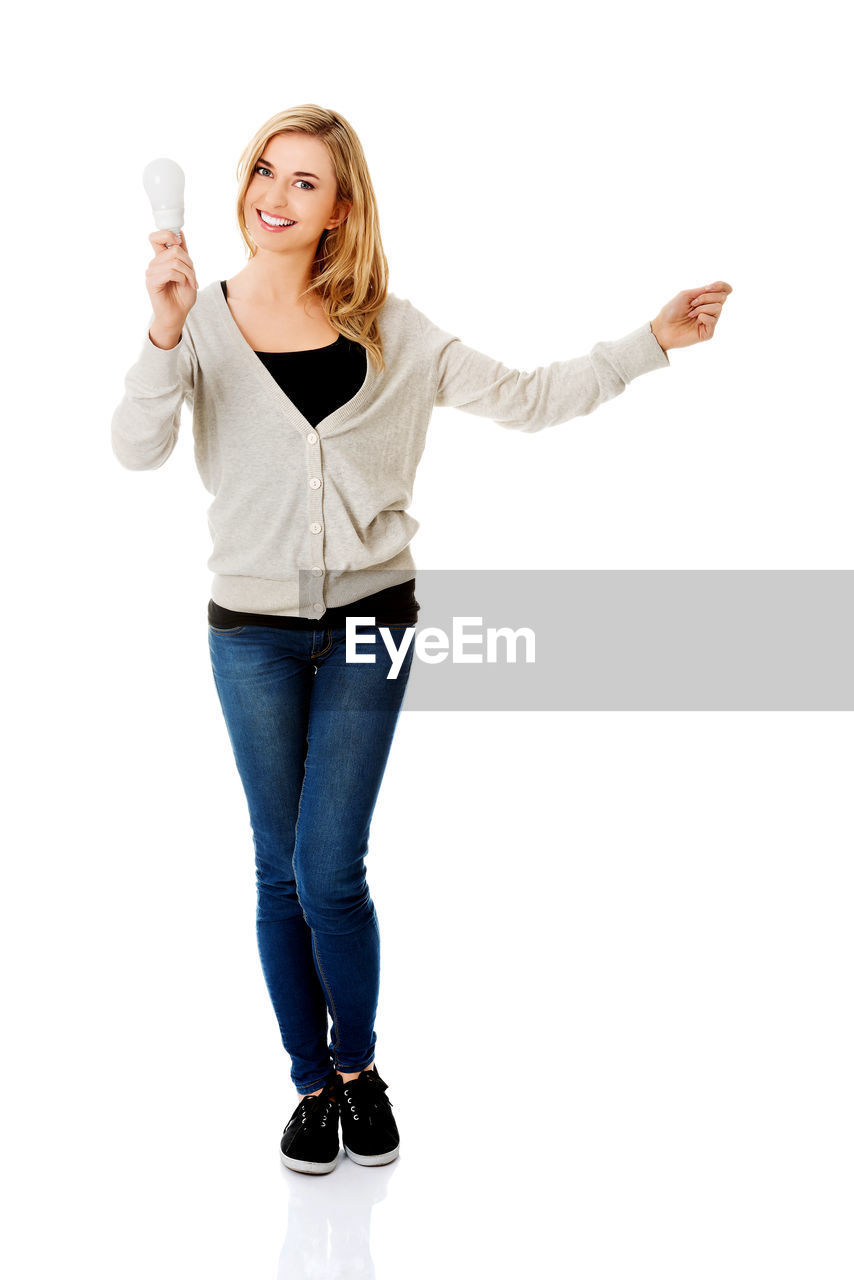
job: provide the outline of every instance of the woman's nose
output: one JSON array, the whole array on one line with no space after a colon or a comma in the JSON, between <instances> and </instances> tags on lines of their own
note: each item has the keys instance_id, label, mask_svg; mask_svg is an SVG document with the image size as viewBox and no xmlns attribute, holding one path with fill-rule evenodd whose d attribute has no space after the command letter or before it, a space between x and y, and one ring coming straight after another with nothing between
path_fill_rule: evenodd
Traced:
<instances>
[{"instance_id":1,"label":"woman's nose","mask_svg":"<svg viewBox=\"0 0 854 1280\"><path fill-rule=\"evenodd\" d=\"M288 204L288 190L286 186L280 189L274 189L273 194L273 198L276 208L286 209Z\"/></svg>"}]
</instances>

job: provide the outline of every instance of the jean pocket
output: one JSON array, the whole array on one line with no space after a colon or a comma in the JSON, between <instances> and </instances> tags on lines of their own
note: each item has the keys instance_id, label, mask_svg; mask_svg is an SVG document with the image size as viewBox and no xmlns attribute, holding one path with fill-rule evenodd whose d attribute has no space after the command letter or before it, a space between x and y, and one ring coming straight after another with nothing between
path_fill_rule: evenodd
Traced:
<instances>
[{"instance_id":1,"label":"jean pocket","mask_svg":"<svg viewBox=\"0 0 854 1280\"><path fill-rule=\"evenodd\" d=\"M246 628L245 624L227 628L220 628L208 623L208 627L209 631L217 635L235 635L245 630Z\"/></svg>"}]
</instances>

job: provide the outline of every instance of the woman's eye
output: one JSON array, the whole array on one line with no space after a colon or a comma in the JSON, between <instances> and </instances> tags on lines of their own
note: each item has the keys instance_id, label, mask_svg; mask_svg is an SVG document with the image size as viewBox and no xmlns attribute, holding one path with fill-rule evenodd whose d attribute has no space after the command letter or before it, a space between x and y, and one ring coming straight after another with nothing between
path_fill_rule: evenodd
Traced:
<instances>
[{"instance_id":1,"label":"woman's eye","mask_svg":"<svg viewBox=\"0 0 854 1280\"><path fill-rule=\"evenodd\" d=\"M272 176L271 171L265 166L259 164L255 166L255 172L267 175ZM315 189L314 185L306 180L298 180L311 190Z\"/></svg>"}]
</instances>

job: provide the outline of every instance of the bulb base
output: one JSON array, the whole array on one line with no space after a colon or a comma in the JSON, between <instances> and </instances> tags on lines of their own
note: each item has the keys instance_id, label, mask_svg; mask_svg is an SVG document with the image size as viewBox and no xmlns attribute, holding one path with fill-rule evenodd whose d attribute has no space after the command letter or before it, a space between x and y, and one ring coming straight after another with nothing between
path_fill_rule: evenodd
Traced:
<instances>
[{"instance_id":1,"label":"bulb base","mask_svg":"<svg viewBox=\"0 0 854 1280\"><path fill-rule=\"evenodd\" d=\"M184 219L184 206L171 207L173 208L153 209L152 211L157 229L171 229L177 232L183 227Z\"/></svg>"}]
</instances>

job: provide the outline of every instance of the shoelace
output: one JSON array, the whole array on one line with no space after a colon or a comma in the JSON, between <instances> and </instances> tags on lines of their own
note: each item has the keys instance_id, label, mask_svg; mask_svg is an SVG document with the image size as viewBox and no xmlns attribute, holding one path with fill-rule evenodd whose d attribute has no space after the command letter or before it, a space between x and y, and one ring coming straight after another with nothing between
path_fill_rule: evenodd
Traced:
<instances>
[{"instance_id":1,"label":"shoelace","mask_svg":"<svg viewBox=\"0 0 854 1280\"><path fill-rule=\"evenodd\" d=\"M360 1113L365 1114L371 1110L377 1110L380 1096L387 1091L387 1085L379 1077L364 1076L345 1082L343 1086L344 1097L355 1120L360 1120ZM393 1107L391 1100L386 1099L388 1106Z\"/></svg>"},{"instance_id":2,"label":"shoelace","mask_svg":"<svg viewBox=\"0 0 854 1280\"><path fill-rule=\"evenodd\" d=\"M335 1106L335 1099L332 1095L328 1095L325 1104L321 1104L320 1095L303 1098L300 1107L300 1123L302 1127L307 1128L319 1117L320 1127L325 1127L330 1114Z\"/></svg>"}]
</instances>

